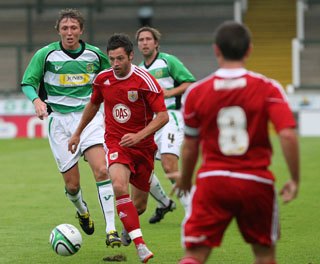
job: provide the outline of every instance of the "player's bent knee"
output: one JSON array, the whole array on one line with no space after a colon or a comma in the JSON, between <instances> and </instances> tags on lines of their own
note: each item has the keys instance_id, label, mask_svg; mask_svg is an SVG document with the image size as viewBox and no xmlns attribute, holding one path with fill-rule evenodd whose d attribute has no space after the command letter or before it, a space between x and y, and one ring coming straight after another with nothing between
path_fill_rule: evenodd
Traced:
<instances>
[{"instance_id":1,"label":"player's bent knee","mask_svg":"<svg viewBox=\"0 0 320 264\"><path fill-rule=\"evenodd\" d=\"M80 188L80 186L76 185L67 184L65 187L66 192L72 195L74 195L78 193Z\"/></svg>"},{"instance_id":2,"label":"player's bent knee","mask_svg":"<svg viewBox=\"0 0 320 264\"><path fill-rule=\"evenodd\" d=\"M139 215L143 214L146 210L146 206L139 206L141 207L136 207L137 209L138 215Z\"/></svg>"},{"instance_id":3,"label":"player's bent knee","mask_svg":"<svg viewBox=\"0 0 320 264\"><path fill-rule=\"evenodd\" d=\"M123 196L123 195L127 195L128 193L128 188L120 183L114 182L113 180L112 184L113 190L116 197Z\"/></svg>"},{"instance_id":4,"label":"player's bent knee","mask_svg":"<svg viewBox=\"0 0 320 264\"><path fill-rule=\"evenodd\" d=\"M177 171L178 167L178 160L176 156L171 155L170 158L166 158L162 160L162 166L165 173L169 173Z\"/></svg>"},{"instance_id":5,"label":"player's bent knee","mask_svg":"<svg viewBox=\"0 0 320 264\"><path fill-rule=\"evenodd\" d=\"M106 166L101 166L98 170L94 172L96 181L98 182L103 181L109 179L107 171Z\"/></svg>"},{"instance_id":6,"label":"player's bent knee","mask_svg":"<svg viewBox=\"0 0 320 264\"><path fill-rule=\"evenodd\" d=\"M134 197L133 200L134 205L136 208L138 215L139 215L143 214L146 210L147 206L147 202L143 199L136 199L136 197Z\"/></svg>"}]
</instances>

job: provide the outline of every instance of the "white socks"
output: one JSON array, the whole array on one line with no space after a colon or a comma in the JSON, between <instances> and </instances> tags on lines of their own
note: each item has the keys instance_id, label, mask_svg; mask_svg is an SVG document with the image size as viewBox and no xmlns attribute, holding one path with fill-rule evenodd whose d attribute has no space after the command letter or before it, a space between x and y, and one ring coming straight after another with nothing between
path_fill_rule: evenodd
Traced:
<instances>
[{"instance_id":1,"label":"white socks","mask_svg":"<svg viewBox=\"0 0 320 264\"><path fill-rule=\"evenodd\" d=\"M108 232L116 230L115 225L115 219L114 198L114 194L111 182L111 180L105 180L107 181L96 182L97 187L98 191L98 196L101 208L103 212L106 224L106 231L108 234Z\"/></svg>"},{"instance_id":2,"label":"white socks","mask_svg":"<svg viewBox=\"0 0 320 264\"><path fill-rule=\"evenodd\" d=\"M170 199L166 194L157 177L154 173L153 175L150 187L150 194L157 200L158 204L157 208L163 208L168 206L170 202Z\"/></svg>"},{"instance_id":3,"label":"white socks","mask_svg":"<svg viewBox=\"0 0 320 264\"><path fill-rule=\"evenodd\" d=\"M74 205L79 213L80 214L84 214L88 212L88 209L86 203L83 201L81 188L79 188L78 192L75 194L70 194L65 188L65 192L67 197Z\"/></svg>"}]
</instances>

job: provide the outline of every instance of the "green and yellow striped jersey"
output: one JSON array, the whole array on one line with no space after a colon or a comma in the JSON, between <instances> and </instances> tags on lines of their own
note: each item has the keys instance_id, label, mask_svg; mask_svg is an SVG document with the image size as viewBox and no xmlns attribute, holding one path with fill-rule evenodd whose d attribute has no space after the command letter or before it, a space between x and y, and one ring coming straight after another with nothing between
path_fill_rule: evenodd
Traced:
<instances>
[{"instance_id":1,"label":"green and yellow striped jersey","mask_svg":"<svg viewBox=\"0 0 320 264\"><path fill-rule=\"evenodd\" d=\"M97 73L105 69L110 67L109 61L104 53L98 48L89 44L80 41L81 46L80 51L76 53L66 50L62 47L61 42L54 42L38 50L31 60L24 74L22 81L22 86L26 85L34 87L36 89L44 89L47 97L46 102L54 112L66 113L82 111L87 103L89 102L92 91L92 82Z\"/></svg>"}]
</instances>

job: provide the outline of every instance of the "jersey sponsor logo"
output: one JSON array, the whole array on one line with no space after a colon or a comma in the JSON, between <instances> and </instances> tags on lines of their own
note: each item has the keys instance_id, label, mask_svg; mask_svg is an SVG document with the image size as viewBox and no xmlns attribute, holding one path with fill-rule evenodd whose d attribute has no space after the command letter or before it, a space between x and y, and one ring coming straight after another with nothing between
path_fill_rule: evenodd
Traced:
<instances>
[{"instance_id":1,"label":"jersey sponsor logo","mask_svg":"<svg viewBox=\"0 0 320 264\"><path fill-rule=\"evenodd\" d=\"M90 78L88 74L64 74L60 75L60 85L84 85L89 83L90 79Z\"/></svg>"},{"instance_id":2,"label":"jersey sponsor logo","mask_svg":"<svg viewBox=\"0 0 320 264\"><path fill-rule=\"evenodd\" d=\"M128 91L128 99L130 102L134 102L138 100L138 91Z\"/></svg>"},{"instance_id":3,"label":"jersey sponsor logo","mask_svg":"<svg viewBox=\"0 0 320 264\"><path fill-rule=\"evenodd\" d=\"M157 69L156 71L155 69L154 76L157 80L158 79L162 77L163 76L163 72L162 69Z\"/></svg>"},{"instance_id":4,"label":"jersey sponsor logo","mask_svg":"<svg viewBox=\"0 0 320 264\"><path fill-rule=\"evenodd\" d=\"M119 123L124 123L128 121L130 119L131 113L130 108L123 104L118 104L114 106L112 111L114 119Z\"/></svg>"},{"instance_id":5,"label":"jersey sponsor logo","mask_svg":"<svg viewBox=\"0 0 320 264\"><path fill-rule=\"evenodd\" d=\"M87 63L86 68L87 72L89 73L93 73L94 71L94 64L92 63Z\"/></svg>"},{"instance_id":6,"label":"jersey sponsor logo","mask_svg":"<svg viewBox=\"0 0 320 264\"><path fill-rule=\"evenodd\" d=\"M110 153L109 158L110 156L110 160L116 160L118 157L118 152L113 152L115 153Z\"/></svg>"},{"instance_id":7,"label":"jersey sponsor logo","mask_svg":"<svg viewBox=\"0 0 320 264\"><path fill-rule=\"evenodd\" d=\"M214 80L214 88L215 90L219 90L236 89L243 88L247 85L247 81L246 78L238 78L236 79L218 79Z\"/></svg>"},{"instance_id":8,"label":"jersey sponsor logo","mask_svg":"<svg viewBox=\"0 0 320 264\"><path fill-rule=\"evenodd\" d=\"M110 85L110 82L108 78L104 83L106 85Z\"/></svg>"}]
</instances>

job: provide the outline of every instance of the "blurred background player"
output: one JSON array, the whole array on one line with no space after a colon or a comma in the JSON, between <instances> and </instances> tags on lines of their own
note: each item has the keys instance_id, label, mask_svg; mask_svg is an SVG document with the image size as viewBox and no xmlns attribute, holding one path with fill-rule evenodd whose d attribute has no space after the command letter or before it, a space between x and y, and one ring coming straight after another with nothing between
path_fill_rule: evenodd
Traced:
<instances>
[{"instance_id":1,"label":"blurred background player","mask_svg":"<svg viewBox=\"0 0 320 264\"><path fill-rule=\"evenodd\" d=\"M125 230L122 235L123 245L128 246L132 240L136 247L141 262L146 263L154 254L148 249L142 236L138 215L142 214L146 209L152 174L154 167L154 157L157 147L154 141L154 133L168 122L168 115L164 101L162 89L153 77L144 70L132 64L133 56L133 44L125 34L115 34L108 39L107 52L112 68L104 71L97 75L93 84L94 90L90 101L87 105L79 125L69 142L69 150L74 152L78 145L81 133L85 132L86 127L98 111L102 102L104 103L105 117L105 142L108 150L107 155L108 167L116 198L116 206L119 217L123 224ZM129 194L129 183L131 183L131 198Z\"/></svg>"},{"instance_id":2,"label":"blurred background player","mask_svg":"<svg viewBox=\"0 0 320 264\"><path fill-rule=\"evenodd\" d=\"M92 81L96 74L103 69L111 67L107 58L98 48L79 40L84 30L84 19L81 13L74 9L64 9L60 13L55 26L61 39L42 48L35 53L24 74L22 81L22 89L25 95L33 102L37 116L41 119L47 116L47 104L50 111L49 120L48 136L51 149L59 169L64 179L66 195L76 208L80 225L86 234L91 235L94 231L94 223L89 213L88 207L83 197L80 185L80 175L78 162L82 154L89 164L95 177L99 200L106 223L106 246L121 246L121 241L115 228L114 213L114 195L111 183L107 173L105 152L103 146L103 139L104 131L102 114L99 112L82 135L78 150L72 155L68 150L68 141L78 124L85 106L90 99L92 91ZM42 99L36 94L39 87Z\"/></svg>"},{"instance_id":3,"label":"blurred background player","mask_svg":"<svg viewBox=\"0 0 320 264\"><path fill-rule=\"evenodd\" d=\"M164 92L165 101L169 116L169 122L163 128L156 132L155 139L158 146L157 159L161 160L161 164L165 173L171 173L178 170L178 161L180 154L180 150L183 138L183 119L180 111L181 105L181 96L190 84L195 81L195 78L179 59L171 54L160 52L159 49L161 34L157 29L149 27L142 27L136 33L136 39L139 50L143 56L144 60L139 66L145 69L156 78ZM156 223L160 221L166 213L175 209L176 205L166 194L155 174L151 184L150 194L159 202L154 214L149 220L150 223ZM185 210L189 203L189 195L186 194L178 196Z\"/></svg>"},{"instance_id":4,"label":"blurred background player","mask_svg":"<svg viewBox=\"0 0 320 264\"><path fill-rule=\"evenodd\" d=\"M246 27L238 23L227 21L217 28L215 38L214 51L220 68L216 72L193 85L185 93L183 113L185 124L185 135L182 151L182 165L181 178L177 178L176 186L179 190L192 193L189 214L184 219L182 241L185 247L185 256L180 260L180 264L194 264L205 263L209 256L212 248L220 245L224 232L234 217L241 233L246 242L251 244L256 264L276 264L275 248L279 235L279 216L273 174L268 168L271 162L272 149L269 137L268 122L272 122L279 137L283 153L291 176L280 192L284 202L289 202L297 196L299 182L299 150L297 136L295 130L296 124L283 90L279 83L262 75L245 70L245 62L251 50L251 39L249 31ZM192 189L192 178L196 165L201 149L202 163L197 173L196 184ZM174 178L178 173L169 175Z\"/></svg>"}]
</instances>

